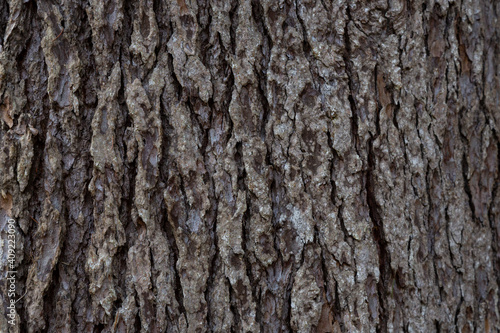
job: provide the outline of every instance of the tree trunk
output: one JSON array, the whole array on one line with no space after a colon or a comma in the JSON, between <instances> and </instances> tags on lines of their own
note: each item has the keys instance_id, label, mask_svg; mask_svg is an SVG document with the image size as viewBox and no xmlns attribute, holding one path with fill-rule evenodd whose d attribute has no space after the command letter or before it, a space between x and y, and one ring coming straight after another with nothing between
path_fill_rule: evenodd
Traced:
<instances>
[{"instance_id":1,"label":"tree trunk","mask_svg":"<svg viewBox=\"0 0 500 333\"><path fill-rule=\"evenodd\" d=\"M484 0L464 1L267 0L237 1L211 0L106 0L10 0L0 2L0 164L2 263L0 332L500 332L500 171L500 2ZM15 276L16 317L12 322L9 316L9 276ZM8 226L15 226L15 269L9 269Z\"/></svg>"}]
</instances>

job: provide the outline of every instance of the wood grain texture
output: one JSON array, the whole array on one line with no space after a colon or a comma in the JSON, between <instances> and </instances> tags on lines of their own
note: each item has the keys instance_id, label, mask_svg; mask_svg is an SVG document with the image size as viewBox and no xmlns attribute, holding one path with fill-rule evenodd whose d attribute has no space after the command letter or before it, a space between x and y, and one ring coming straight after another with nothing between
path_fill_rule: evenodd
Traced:
<instances>
[{"instance_id":1,"label":"wood grain texture","mask_svg":"<svg viewBox=\"0 0 500 333\"><path fill-rule=\"evenodd\" d=\"M0 332L500 332L500 3L489 0L346 1L314 0L176 0L86 0L28 1L0 0L0 232L5 240L7 219L15 218L18 228L17 270L18 318L16 327L9 326L5 314L8 298L0 292ZM6 250L2 248L2 272L7 271Z\"/></svg>"}]
</instances>

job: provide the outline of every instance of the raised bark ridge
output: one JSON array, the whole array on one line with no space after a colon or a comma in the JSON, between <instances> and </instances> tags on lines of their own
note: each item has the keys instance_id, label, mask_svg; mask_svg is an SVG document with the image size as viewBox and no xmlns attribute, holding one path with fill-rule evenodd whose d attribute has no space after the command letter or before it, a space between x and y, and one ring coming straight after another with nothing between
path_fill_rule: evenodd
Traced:
<instances>
[{"instance_id":1,"label":"raised bark ridge","mask_svg":"<svg viewBox=\"0 0 500 333\"><path fill-rule=\"evenodd\" d=\"M0 332L341 332L432 331L493 332L500 330L500 201L499 188L500 140L500 6L492 1L257 1L186 0L34 1L11 0L0 2L0 227L3 240L9 215L19 226L17 255L19 278L18 326L10 327L0 306ZM6 249L1 247L2 263L5 272Z\"/></svg>"}]
</instances>

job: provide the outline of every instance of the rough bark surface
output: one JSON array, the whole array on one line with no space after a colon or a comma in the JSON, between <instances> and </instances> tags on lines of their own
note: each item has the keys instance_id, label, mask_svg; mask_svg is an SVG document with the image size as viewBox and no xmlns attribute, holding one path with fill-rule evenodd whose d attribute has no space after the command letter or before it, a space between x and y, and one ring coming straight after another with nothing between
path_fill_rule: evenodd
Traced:
<instances>
[{"instance_id":1,"label":"rough bark surface","mask_svg":"<svg viewBox=\"0 0 500 333\"><path fill-rule=\"evenodd\" d=\"M377 0L373 1L287 0L173 0L56 0L4 0L0 2L0 229L4 240L8 216L17 223L18 319L14 328L6 322L6 294L0 292L0 332L500 332L500 171L500 3L493 0ZM6 248L2 242L2 272L6 272Z\"/></svg>"}]
</instances>

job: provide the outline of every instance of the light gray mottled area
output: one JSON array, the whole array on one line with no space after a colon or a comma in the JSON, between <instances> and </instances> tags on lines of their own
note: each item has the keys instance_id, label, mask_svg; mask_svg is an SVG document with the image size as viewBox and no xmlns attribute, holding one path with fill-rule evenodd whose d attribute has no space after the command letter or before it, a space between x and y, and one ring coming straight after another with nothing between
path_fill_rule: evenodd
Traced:
<instances>
[{"instance_id":1,"label":"light gray mottled area","mask_svg":"<svg viewBox=\"0 0 500 333\"><path fill-rule=\"evenodd\" d=\"M500 154L500 6L494 1L422 1L236 0L38 1L8 0L0 3L0 234L6 240L6 220L12 216L18 225L17 277L19 325L10 327L5 316L6 295L0 292L0 332L500 332ZM3 241L0 252L5 272L7 247Z\"/></svg>"}]
</instances>

